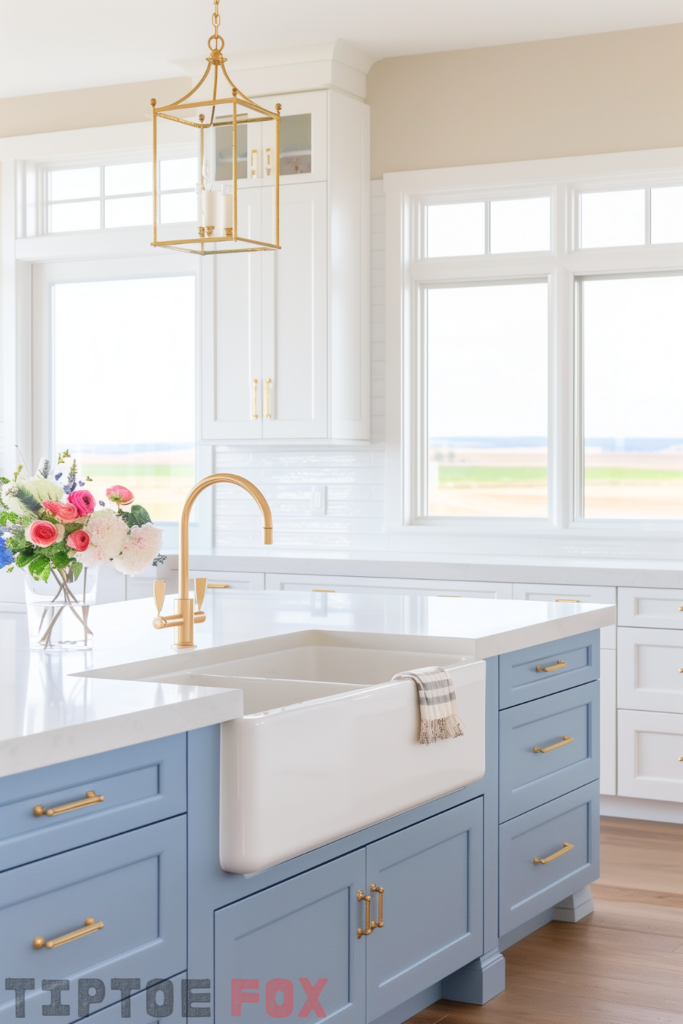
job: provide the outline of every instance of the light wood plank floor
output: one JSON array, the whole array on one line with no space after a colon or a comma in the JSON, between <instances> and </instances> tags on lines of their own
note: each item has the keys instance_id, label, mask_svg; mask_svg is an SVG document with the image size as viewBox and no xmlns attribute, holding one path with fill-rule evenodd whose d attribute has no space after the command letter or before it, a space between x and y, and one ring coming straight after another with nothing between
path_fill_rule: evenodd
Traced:
<instances>
[{"instance_id":1,"label":"light wood plank floor","mask_svg":"<svg viewBox=\"0 0 683 1024\"><path fill-rule=\"evenodd\" d=\"M683 825L603 818L601 824L601 878L591 886L596 911L577 924L551 923L505 951L507 978L506 991L483 1006L441 1000L412 1018L412 1024L593 1024L683 1024Z\"/></svg>"}]
</instances>

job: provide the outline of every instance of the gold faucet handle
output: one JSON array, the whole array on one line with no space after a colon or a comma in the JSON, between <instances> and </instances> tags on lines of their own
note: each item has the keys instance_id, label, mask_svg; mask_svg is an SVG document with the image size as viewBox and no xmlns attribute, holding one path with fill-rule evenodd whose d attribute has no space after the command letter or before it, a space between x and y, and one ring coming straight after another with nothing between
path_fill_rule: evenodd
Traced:
<instances>
[{"instance_id":1,"label":"gold faucet handle","mask_svg":"<svg viewBox=\"0 0 683 1024\"><path fill-rule=\"evenodd\" d=\"M165 598L166 584L166 580L155 580L153 583L154 598L158 615L161 615Z\"/></svg>"},{"instance_id":2,"label":"gold faucet handle","mask_svg":"<svg viewBox=\"0 0 683 1024\"><path fill-rule=\"evenodd\" d=\"M194 582L195 588L195 595L197 606L197 611L201 611L207 588L207 578L196 577Z\"/></svg>"}]
</instances>

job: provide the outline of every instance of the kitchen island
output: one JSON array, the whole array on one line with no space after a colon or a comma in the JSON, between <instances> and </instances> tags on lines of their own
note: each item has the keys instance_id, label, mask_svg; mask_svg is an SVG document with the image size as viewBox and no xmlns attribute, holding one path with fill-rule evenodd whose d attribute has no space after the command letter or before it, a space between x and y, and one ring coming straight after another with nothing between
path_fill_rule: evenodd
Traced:
<instances>
[{"instance_id":1,"label":"kitchen island","mask_svg":"<svg viewBox=\"0 0 683 1024\"><path fill-rule=\"evenodd\" d=\"M8 988L1 1012L38 1017L51 999L55 1014L74 1020L96 1012L101 1023L127 1016L148 1020L160 1016L268 1017L322 1013L360 1024L376 1020L397 1024L441 996L483 1003L504 987L504 947L558 914L569 921L588 911L586 887L598 875L598 813L599 629L614 622L613 607L381 595L245 594L213 592L207 604L207 622L196 629L197 651L171 654L168 635L151 629L152 599L93 608L94 651L57 657L28 654L24 616L3 616L2 733L0 737L0 939L5 977L36 984ZM480 780L265 869L245 875L222 870L219 858L221 724L242 717L242 690L228 679L216 687L157 681L167 673L188 672L235 644L313 630L385 634L387 639L413 637L421 650L446 650L455 657L486 660L486 771ZM40 989L44 979L59 979L63 987Z\"/></svg>"}]
</instances>

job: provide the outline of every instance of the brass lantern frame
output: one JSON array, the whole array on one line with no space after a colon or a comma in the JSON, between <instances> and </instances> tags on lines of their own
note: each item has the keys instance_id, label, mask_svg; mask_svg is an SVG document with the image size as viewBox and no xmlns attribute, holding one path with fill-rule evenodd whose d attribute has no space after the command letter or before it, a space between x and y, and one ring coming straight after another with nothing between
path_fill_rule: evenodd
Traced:
<instances>
[{"instance_id":1,"label":"brass lantern frame","mask_svg":"<svg viewBox=\"0 0 683 1024\"><path fill-rule=\"evenodd\" d=\"M280 250L279 227L280 117L281 104L276 104L276 111L270 111L251 100L234 85L225 68L226 59L223 55L224 39L219 34L220 17L218 12L220 0L214 0L214 11L212 18L214 33L208 40L209 54L205 73L191 91L173 103L157 108L155 99L151 100L153 124L153 246L206 256L220 254ZM202 182L205 152L205 130L232 125L232 228L226 229L225 234L207 237L200 233L196 238L160 240L158 236L159 195L158 121L159 117L182 124L200 131L200 178ZM259 241L239 235L238 214L238 184L237 131L239 126L252 123L273 121L275 126L273 173L274 199L274 242ZM200 98L196 95L210 76L210 98ZM217 121L217 113L232 106L231 118ZM219 97L219 83L224 85L223 78L230 89L230 96ZM219 248L215 246L228 241L245 244L241 247ZM184 112L197 111L196 120Z\"/></svg>"}]
</instances>

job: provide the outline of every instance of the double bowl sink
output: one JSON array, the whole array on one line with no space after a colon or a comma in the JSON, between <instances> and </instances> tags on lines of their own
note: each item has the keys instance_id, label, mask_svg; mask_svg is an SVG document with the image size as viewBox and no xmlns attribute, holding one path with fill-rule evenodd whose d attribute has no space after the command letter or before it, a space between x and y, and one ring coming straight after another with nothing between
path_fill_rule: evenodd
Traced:
<instances>
[{"instance_id":1,"label":"double bowl sink","mask_svg":"<svg viewBox=\"0 0 683 1024\"><path fill-rule=\"evenodd\" d=\"M228 645L181 656L184 667L179 670L176 656L146 664L154 673L141 677L138 665L136 678L151 682L240 689L244 695L243 716L221 724L220 860L223 870L244 874L259 871L479 780L485 771L485 662L453 653L453 641L396 635L309 630L297 633ZM465 729L462 736L428 745L419 745L419 709L416 686L412 680L391 680L396 673L436 664L447 668L455 689L458 713ZM112 669L93 673L114 678L120 673ZM134 666L127 666L126 679Z\"/></svg>"}]
</instances>

